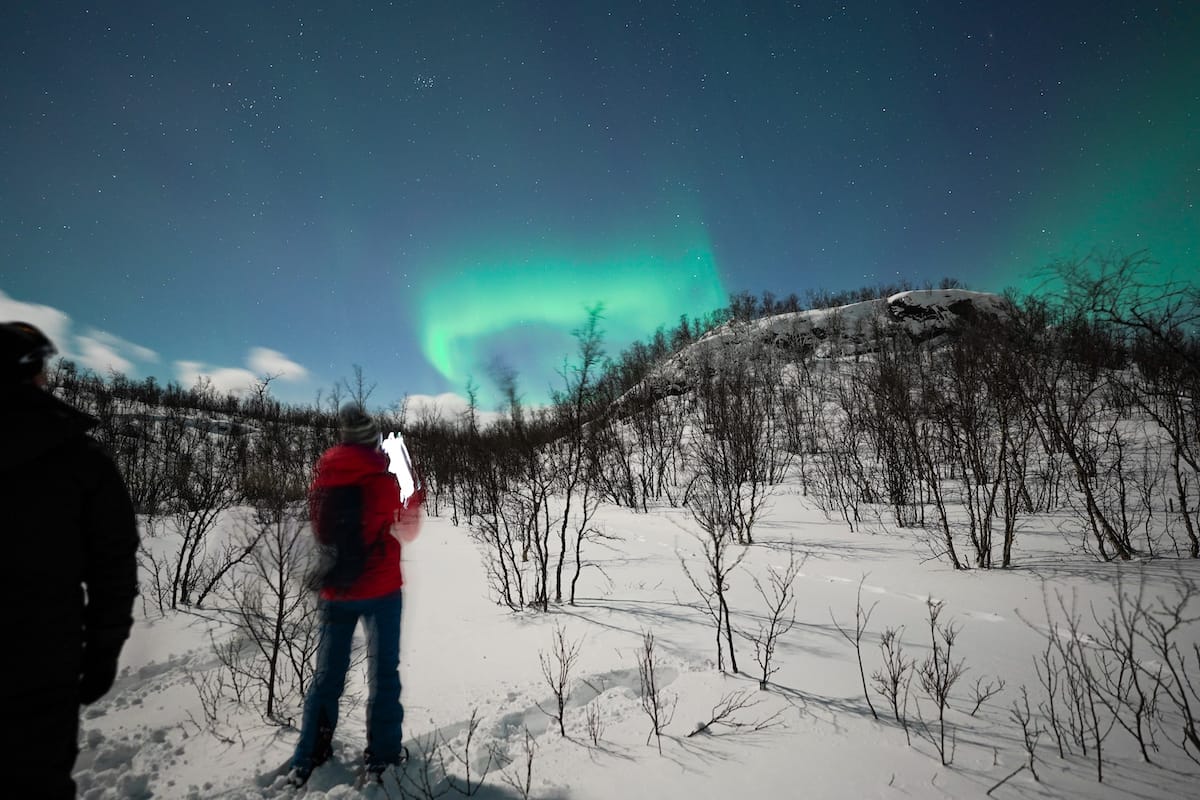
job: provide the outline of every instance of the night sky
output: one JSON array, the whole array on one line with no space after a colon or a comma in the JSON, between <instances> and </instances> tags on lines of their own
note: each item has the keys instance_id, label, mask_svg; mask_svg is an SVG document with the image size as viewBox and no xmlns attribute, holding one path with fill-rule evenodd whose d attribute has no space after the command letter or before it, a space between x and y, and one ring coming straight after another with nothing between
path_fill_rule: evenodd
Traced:
<instances>
[{"instance_id":1,"label":"night sky","mask_svg":"<svg viewBox=\"0 0 1200 800\"><path fill-rule=\"evenodd\" d=\"M382 406L405 394L461 393L470 375L489 393L488 364L513 368L529 400L542 400L589 306L603 302L609 350L723 304L728 291L795 293L907 280L918 286L950 275L981 291L1031 286L1031 274L1051 261L1100 249L1147 250L1166 273L1195 275L1200 251L1200 2L667 2L428 2L8 2L0 12L0 315L45 325L65 353L92 367L189 383L207 373L223 388L272 372L276 396L305 402L361 364Z\"/></svg>"}]
</instances>

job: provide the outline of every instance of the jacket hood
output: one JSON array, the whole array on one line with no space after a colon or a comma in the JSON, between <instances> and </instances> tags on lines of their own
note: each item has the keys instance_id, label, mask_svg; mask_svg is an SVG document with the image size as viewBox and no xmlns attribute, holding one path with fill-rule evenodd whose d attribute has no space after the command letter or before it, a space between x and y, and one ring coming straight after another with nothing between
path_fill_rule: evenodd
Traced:
<instances>
[{"instance_id":1,"label":"jacket hood","mask_svg":"<svg viewBox=\"0 0 1200 800\"><path fill-rule=\"evenodd\" d=\"M97 424L97 420L65 403L48 392L28 383L0 388L0 469L7 470L26 464L70 439L84 434Z\"/></svg>"},{"instance_id":2,"label":"jacket hood","mask_svg":"<svg viewBox=\"0 0 1200 800\"><path fill-rule=\"evenodd\" d=\"M367 476L387 471L390 461L386 454L371 446L344 443L335 446L326 451L318 463L316 470L318 481L325 486L337 486L357 483Z\"/></svg>"}]
</instances>

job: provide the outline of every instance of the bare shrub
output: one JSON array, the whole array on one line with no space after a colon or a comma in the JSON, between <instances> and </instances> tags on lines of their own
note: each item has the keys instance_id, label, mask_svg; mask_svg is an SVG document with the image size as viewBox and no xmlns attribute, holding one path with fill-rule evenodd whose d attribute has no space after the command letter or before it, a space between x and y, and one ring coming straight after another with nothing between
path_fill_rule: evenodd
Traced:
<instances>
[{"instance_id":1,"label":"bare shrub","mask_svg":"<svg viewBox=\"0 0 1200 800\"><path fill-rule=\"evenodd\" d=\"M448 793L452 788L447 778L445 759L444 744L438 732L434 731L426 735L417 737L412 741L417 754L415 761L411 760L405 763L400 782L401 786L401 796L411 796L425 800L434 800Z\"/></svg>"},{"instance_id":2,"label":"bare shrub","mask_svg":"<svg viewBox=\"0 0 1200 800\"><path fill-rule=\"evenodd\" d=\"M652 631L643 631L642 646L638 653L638 671L639 675L641 706L653 725L645 743L649 744L652 737L656 737L659 753L662 753L661 735L664 729L671 721L673 717L677 698L669 699L659 684L659 664L655 650L655 641Z\"/></svg>"},{"instance_id":3,"label":"bare shrub","mask_svg":"<svg viewBox=\"0 0 1200 800\"><path fill-rule=\"evenodd\" d=\"M226 667L254 686L264 719L284 721L280 714L280 702L293 697L302 697L312 672L318 640L318 616L315 594L305 586L304 576L309 555L306 539L307 529L301 507L282 506L274 509L263 507L256 510L254 518L244 532L245 538L255 541L246 568L228 589L220 593L223 614L232 619L239 636L250 645L250 652L226 653L222 660Z\"/></svg>"},{"instance_id":4,"label":"bare shrub","mask_svg":"<svg viewBox=\"0 0 1200 800\"><path fill-rule=\"evenodd\" d=\"M585 727L589 740L593 746L598 746L604 735L607 725L597 701L594 700L585 706Z\"/></svg>"},{"instance_id":5,"label":"bare shrub","mask_svg":"<svg viewBox=\"0 0 1200 800\"><path fill-rule=\"evenodd\" d=\"M775 414L779 391L777 376L780 366L766 350L745 357L726 357L714 363L707 352L692 368L690 377L695 388L698 423L704 434L696 443L692 453L700 479L706 482L711 501L719 504L721 517L729 521L731 533L740 544L753 543L752 531L763 510L771 485L780 482L792 458L787 450L782 423Z\"/></svg>"},{"instance_id":6,"label":"bare shrub","mask_svg":"<svg viewBox=\"0 0 1200 800\"><path fill-rule=\"evenodd\" d=\"M198 721L189 710L188 714L189 720L198 732L206 732L228 745L234 744L235 740L228 732L230 726L229 711L237 707L228 701L225 683L225 673L221 670L212 670L200 673L189 669L184 672L199 698L203 722Z\"/></svg>"},{"instance_id":7,"label":"bare shrub","mask_svg":"<svg viewBox=\"0 0 1200 800\"><path fill-rule=\"evenodd\" d=\"M1047 648L1036 667L1043 685L1056 691L1059 699L1052 695L1048 699L1049 717L1060 746L1060 753L1074 744L1084 756L1094 755L1098 781L1103 782L1103 744L1116 724L1116 715L1111 713L1102 696L1100 673L1110 667L1102 652L1092 646L1093 639L1082 630L1081 617L1073 599L1069 609L1061 593L1055 593L1062 620L1051 614L1047 600ZM1052 671L1059 671L1059 677L1052 679L1047 676Z\"/></svg>"},{"instance_id":8,"label":"bare shrub","mask_svg":"<svg viewBox=\"0 0 1200 800\"><path fill-rule=\"evenodd\" d=\"M532 783L533 765L537 747L536 742L527 727L526 727L523 731L522 746L522 756L520 760L521 769L513 774L506 772L502 773L502 780L509 786L514 789L523 800L529 800L532 796Z\"/></svg>"},{"instance_id":9,"label":"bare shrub","mask_svg":"<svg viewBox=\"0 0 1200 800\"><path fill-rule=\"evenodd\" d=\"M937 711L937 729L936 734L928 730L928 726L922 721L927 738L937 749L943 765L949 766L953 758L952 750L949 750L946 738L948 729L946 712L949 707L950 692L964 671L963 660L953 661L953 647L956 641L958 630L953 623L939 624L939 619L944 606L944 602L927 599L931 647L931 651L919 667L916 674L923 690L934 701Z\"/></svg>"},{"instance_id":10,"label":"bare shrub","mask_svg":"<svg viewBox=\"0 0 1200 800\"><path fill-rule=\"evenodd\" d=\"M1189 579L1181 578L1174 598L1158 597L1143 617L1143 623L1137 633L1148 646L1153 657L1161 666L1161 693L1178 726L1178 739L1173 740L1193 762L1200 764L1200 680L1195 676L1200 675L1200 646L1197 642L1196 627L1200 620L1195 606L1200 596L1196 584Z\"/></svg>"},{"instance_id":11,"label":"bare shrub","mask_svg":"<svg viewBox=\"0 0 1200 800\"><path fill-rule=\"evenodd\" d=\"M559 551L554 573L554 602L561 603L563 599L563 574L569 551L568 532L573 534L576 571L571 584L571 602L580 569L582 544L599 500L599 493L587 474L594 461L590 456L593 446L587 423L596 414L597 388L604 353L603 332L599 327L604 305L598 304L588 309L586 322L573 332L577 345L577 362L569 366L565 363L560 374L563 380L563 389L554 392L555 408L555 426L560 435L550 451L553 457L553 469L558 481L558 489L565 499L558 530ZM578 499L577 518L573 523L572 510Z\"/></svg>"},{"instance_id":12,"label":"bare shrub","mask_svg":"<svg viewBox=\"0 0 1200 800\"><path fill-rule=\"evenodd\" d=\"M170 608L202 606L205 599L227 572L249 555L251 548L225 543L215 548L210 548L209 537L221 515L235 504L239 497L237 473L233 466L232 443L217 435L194 430L185 441L184 448L174 454L167 476L173 486L164 523L176 542L172 562L168 565L171 590Z\"/></svg>"},{"instance_id":13,"label":"bare shrub","mask_svg":"<svg viewBox=\"0 0 1200 800\"><path fill-rule=\"evenodd\" d=\"M984 676L980 676L976 681L971 690L971 698L974 702L970 715L974 718L982 704L1003 690L1005 685L1003 678L998 678L994 681Z\"/></svg>"},{"instance_id":14,"label":"bare shrub","mask_svg":"<svg viewBox=\"0 0 1200 800\"><path fill-rule=\"evenodd\" d=\"M472 780L472 764L471 751L481 721L478 716L478 709L473 709L471 716L467 723L465 738L461 751L453 749L449 742L443 740L442 744L450 753L451 757L462 765L465 771L465 776L461 781L452 774L447 774L447 780L450 787L460 794L467 796L471 796L478 792L482 785L494 762L495 756L494 751L490 750L476 779Z\"/></svg>"},{"instance_id":15,"label":"bare shrub","mask_svg":"<svg viewBox=\"0 0 1200 800\"><path fill-rule=\"evenodd\" d=\"M756 633L741 633L754 645L755 659L760 671L759 687L766 690L771 676L779 669L774 664L776 649L780 638L791 630L795 623L795 605L794 582L807 557L798 561L792 552L786 569L781 573L773 569L769 571L770 596L758 578L754 578L755 587L767 607L766 624L760 624Z\"/></svg>"},{"instance_id":16,"label":"bare shrub","mask_svg":"<svg viewBox=\"0 0 1200 800\"><path fill-rule=\"evenodd\" d=\"M909 692L915 667L915 661L905 656L902 643L903 629L886 628L881 637L880 646L883 657L883 666L872 674L872 682L877 691L885 697L893 710L894 718L902 727L910 745L911 739L907 717Z\"/></svg>"},{"instance_id":17,"label":"bare shrub","mask_svg":"<svg viewBox=\"0 0 1200 800\"><path fill-rule=\"evenodd\" d=\"M734 522L726 505L722 503L715 489L706 480L693 493L689 501L689 509L701 530L697 536L703 548L705 561L705 571L702 577L695 576L681 555L680 560L688 580L701 597L715 626L718 669L725 670L724 651L728 646L731 671L738 672L729 607L726 594L729 586L729 577L748 552L744 549L732 556L728 550L733 543Z\"/></svg>"},{"instance_id":18,"label":"bare shrub","mask_svg":"<svg viewBox=\"0 0 1200 800\"><path fill-rule=\"evenodd\" d=\"M878 720L878 715L871 700L867 687L862 651L862 640L871 615L877 603L864 611L861 599L862 586L866 578L865 574L859 584L858 588L855 617L856 621L855 629L852 633L844 628L830 612L831 618L839 632L855 649L863 694L874 719Z\"/></svg>"},{"instance_id":19,"label":"bare shrub","mask_svg":"<svg viewBox=\"0 0 1200 800\"><path fill-rule=\"evenodd\" d=\"M698 724L688 737L711 733L714 727L720 726L735 732L756 732L778 725L784 710L779 710L768 716L749 721L737 718L739 712L747 711L760 705L761 701L756 699L747 691L734 691L726 694L713 706L708 720Z\"/></svg>"},{"instance_id":20,"label":"bare shrub","mask_svg":"<svg viewBox=\"0 0 1200 800\"><path fill-rule=\"evenodd\" d=\"M538 707L557 724L561 736L566 737L564 720L566 704L570 691L571 675L579 656L581 641L568 642L563 629L560 625L555 625L551 652L539 652L539 660L543 676L552 693L554 708L548 711L539 704Z\"/></svg>"},{"instance_id":21,"label":"bare shrub","mask_svg":"<svg viewBox=\"0 0 1200 800\"><path fill-rule=\"evenodd\" d=\"M482 509L471 525L471 536L481 547L481 554L492 591L498 600L513 610L520 610L527 605L525 565L528 560L528 534L525 524L529 511L520 498L509 494L508 486L502 477L503 465L489 462L481 470L480 502Z\"/></svg>"},{"instance_id":22,"label":"bare shrub","mask_svg":"<svg viewBox=\"0 0 1200 800\"><path fill-rule=\"evenodd\" d=\"M1143 762L1151 763L1149 751L1158 749L1154 733L1160 723L1158 701L1164 687L1165 665L1141 659L1139 651L1143 636L1153 630L1153 623L1147 620L1144 579L1135 595L1128 594L1119 575L1114 605L1105 617L1092 608L1092 617L1100 630L1092 645L1093 657L1096 667L1091 673L1094 679L1094 693L1113 718L1137 743Z\"/></svg>"},{"instance_id":23,"label":"bare shrub","mask_svg":"<svg viewBox=\"0 0 1200 800\"><path fill-rule=\"evenodd\" d=\"M1035 781L1040 781L1035 769L1036 753L1037 744L1044 730L1034 717L1029 705L1028 692L1025 686L1021 686L1021 699L1014 700L1011 706L1010 719L1019 724L1022 730L1022 739L1027 758L1027 766Z\"/></svg>"},{"instance_id":24,"label":"bare shrub","mask_svg":"<svg viewBox=\"0 0 1200 800\"><path fill-rule=\"evenodd\" d=\"M1043 691L1044 700L1039 703L1038 711L1048 722L1055 741L1060 758L1065 758L1069 749L1067 716L1066 711L1060 704L1060 698L1062 675L1058 658L1055 652L1053 639L1048 636L1045 647L1035 659L1035 670Z\"/></svg>"}]
</instances>

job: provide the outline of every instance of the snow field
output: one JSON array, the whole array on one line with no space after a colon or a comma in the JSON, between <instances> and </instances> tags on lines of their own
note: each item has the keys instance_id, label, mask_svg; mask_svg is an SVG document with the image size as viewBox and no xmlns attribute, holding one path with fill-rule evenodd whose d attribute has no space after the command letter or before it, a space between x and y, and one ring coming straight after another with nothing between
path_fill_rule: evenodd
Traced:
<instances>
[{"instance_id":1,"label":"snow field","mask_svg":"<svg viewBox=\"0 0 1200 800\"><path fill-rule=\"evenodd\" d=\"M401 669L411 770L427 764L419 745L435 734L444 741L445 768L459 786L465 781L466 739L473 713L478 723L468 757L473 782L492 763L477 798L520 798L509 782L522 770L526 729L535 741L532 797L576 799L730 797L763 800L785 797L980 797L1027 758L1008 708L1023 683L1035 703L1039 692L1033 658L1045 645L1047 599L1053 610L1057 595L1103 608L1113 596L1117 571L1132 583L1143 573L1153 590L1168 592L1177 568L1199 581L1195 564L1162 562L1101 565L1065 555L1068 545L1047 520L1030 520L1021 535L1021 570L958 573L929 558L920 533L906 529L856 534L818 514L793 486L778 487L752 548L728 587L736 627L754 631L765 610L750 577L785 568L790 552L808 556L796 581L796 625L780 643L772 688L759 691L751 644L737 641L740 676L718 673L713 629L679 563L700 556L687 513L664 508L645 515L605 506L599 522L620 541L590 543L577 606L514 614L488 597L484 570L466 529L432 517L405 553L406 586ZM291 796L279 777L295 742L296 730L264 723L254 708L230 709L213 731L205 722L195 683L217 667L208 639L230 635L212 621L190 614L159 616L140 615L115 691L85 713L77 778L83 798L274 798ZM838 628L852 632L861 583L861 605L872 613L862 645L868 680L879 664L878 640L885 628L903 626L904 651L920 661L929 651L927 598L946 601L941 622L959 627L956 649L968 668L952 700L953 766L944 768L931 744L914 733L911 747L880 694L871 693L880 721L873 720L863 697L854 649ZM1092 761L1074 755L1062 762L1045 736L1039 748L1039 784L1024 770L993 792L992 797L1185 797L1197 772L1164 742L1159 766L1142 765L1131 741L1117 731L1106 742L1106 783L1096 783ZM363 746L365 685L361 668L353 671L343 702L333 762L317 770L304 796L314 799L401 795L395 779L361 793L350 784ZM580 648L565 714L565 740L550 717L552 694L540 671L539 653L550 653L556 625ZM641 704L637 660L644 630L655 633L660 685L674 712L658 750ZM771 719L764 731L716 726L708 733L691 736L724 698L741 691L753 703L732 716L746 726ZM971 716L970 687L978 680L1004 679L1006 687ZM597 746L590 744L588 709L604 730ZM929 699L920 697L926 719L933 711Z\"/></svg>"}]
</instances>

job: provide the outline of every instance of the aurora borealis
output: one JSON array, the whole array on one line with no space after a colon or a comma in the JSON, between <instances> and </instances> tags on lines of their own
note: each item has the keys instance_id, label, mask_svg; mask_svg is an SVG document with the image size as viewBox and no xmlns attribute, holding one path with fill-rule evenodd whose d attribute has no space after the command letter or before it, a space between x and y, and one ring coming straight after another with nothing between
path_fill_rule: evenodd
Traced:
<instances>
[{"instance_id":1,"label":"aurora borealis","mask_svg":"<svg viewBox=\"0 0 1200 800\"><path fill-rule=\"evenodd\" d=\"M230 388L266 371L280 397L305 401L361 364L383 406L404 394L462 393L469 376L489 395L487 369L498 362L514 370L529 400L544 399L589 307L602 303L608 352L723 304L727 291L794 293L902 280L918 285L950 275L981 291L1031 285L1029 276L1047 263L1100 249L1145 250L1171 275L1195 275L1200 244L1200 54L1200 3L1113 2L608 2L161 3L135 0L114 5L73 2L6 4L0 12L0 315L38 317L53 325L63 351L102 372L107 364L166 381L208 374Z\"/></svg>"},{"instance_id":2,"label":"aurora borealis","mask_svg":"<svg viewBox=\"0 0 1200 800\"><path fill-rule=\"evenodd\" d=\"M422 288L419 315L422 350L428 360L454 385L465 385L468 378L482 384L487 368L496 363L508 365L508 353L518 351L538 375L551 376L576 349L569 333L583 325L589 308L602 304L602 328L609 339L628 342L642 337L664 323L677 321L681 314L702 315L726 303L726 295L707 248L692 250L645 249L598 254L592 262L579 261L566 249L509 260L491 252Z\"/></svg>"}]
</instances>

